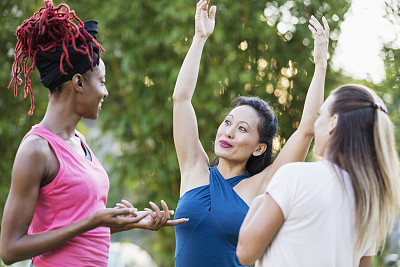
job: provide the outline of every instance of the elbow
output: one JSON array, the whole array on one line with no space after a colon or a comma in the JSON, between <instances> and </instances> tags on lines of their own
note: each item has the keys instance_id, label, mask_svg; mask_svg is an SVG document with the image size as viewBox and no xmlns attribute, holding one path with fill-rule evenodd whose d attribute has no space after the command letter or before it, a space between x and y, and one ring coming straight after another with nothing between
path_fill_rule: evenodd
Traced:
<instances>
[{"instance_id":1,"label":"elbow","mask_svg":"<svg viewBox=\"0 0 400 267\"><path fill-rule=\"evenodd\" d=\"M30 258L25 255L23 256L17 253L15 248L12 247L14 246L8 245L4 245L4 243L2 243L0 247L0 257L4 264L9 265L10 265L19 261L20 261L28 259Z\"/></svg>"},{"instance_id":2,"label":"elbow","mask_svg":"<svg viewBox=\"0 0 400 267\"><path fill-rule=\"evenodd\" d=\"M251 257L250 258L247 252L246 254L246 249L241 245L239 243L236 251L236 255L238 260L241 265L249 265L254 263L255 261L256 260L252 260Z\"/></svg>"},{"instance_id":3,"label":"elbow","mask_svg":"<svg viewBox=\"0 0 400 267\"><path fill-rule=\"evenodd\" d=\"M314 127L307 127L304 125L300 125L298 129L296 131L301 137L304 141L305 142L311 142L314 136Z\"/></svg>"},{"instance_id":4,"label":"elbow","mask_svg":"<svg viewBox=\"0 0 400 267\"><path fill-rule=\"evenodd\" d=\"M174 92L172 96L172 99L174 103L178 102L180 98L178 94Z\"/></svg>"},{"instance_id":5,"label":"elbow","mask_svg":"<svg viewBox=\"0 0 400 267\"><path fill-rule=\"evenodd\" d=\"M2 246L0 254L1 259L4 263L6 265L10 265L18 261L19 260L17 260L12 256L10 252L3 248L3 246Z\"/></svg>"},{"instance_id":6,"label":"elbow","mask_svg":"<svg viewBox=\"0 0 400 267\"><path fill-rule=\"evenodd\" d=\"M186 94L185 94L174 92L172 96L173 103L176 103L181 102L188 99Z\"/></svg>"}]
</instances>

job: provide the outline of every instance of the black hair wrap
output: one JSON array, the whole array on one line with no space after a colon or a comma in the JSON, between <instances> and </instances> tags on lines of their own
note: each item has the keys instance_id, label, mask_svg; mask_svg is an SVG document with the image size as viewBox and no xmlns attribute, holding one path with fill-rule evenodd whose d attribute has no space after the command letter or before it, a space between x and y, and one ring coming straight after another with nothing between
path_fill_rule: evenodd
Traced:
<instances>
[{"instance_id":1,"label":"black hair wrap","mask_svg":"<svg viewBox=\"0 0 400 267\"><path fill-rule=\"evenodd\" d=\"M41 79L41 83L47 88L53 90L61 84L72 79L73 76L78 73L82 74L91 69L92 65L88 54L83 54L80 52L75 50L72 45L67 47L69 55L69 60L73 67L71 68L64 59L63 64L63 70L68 74L63 74L60 69L60 58L63 52L63 47L56 47L54 51L39 51L36 56L36 66L39 71ZM98 22L94 20L84 21L84 29L96 39L98 31ZM92 48L89 47L89 53L93 53L93 66L98 65L98 49L96 45L92 43ZM78 39L76 42L76 47L80 46L83 42Z\"/></svg>"}]
</instances>

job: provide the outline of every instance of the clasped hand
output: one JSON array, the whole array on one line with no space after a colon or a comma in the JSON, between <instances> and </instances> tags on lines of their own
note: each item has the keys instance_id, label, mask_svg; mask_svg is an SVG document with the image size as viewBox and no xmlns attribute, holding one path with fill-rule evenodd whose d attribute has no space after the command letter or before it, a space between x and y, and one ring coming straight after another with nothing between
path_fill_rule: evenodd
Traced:
<instances>
[{"instance_id":1,"label":"clasped hand","mask_svg":"<svg viewBox=\"0 0 400 267\"><path fill-rule=\"evenodd\" d=\"M118 215L119 219L127 221L126 223L120 227L116 227L112 228L112 232L116 232L129 230L133 228L138 228L150 230L155 231L159 230L162 226L172 226L183 223L188 221L188 218L183 218L174 220L170 220L171 215L175 214L173 210L169 210L167 204L161 199L162 212L159 208L155 203L149 202L152 209L146 208L142 211L139 211L135 208L126 200L122 200L121 203L117 203L114 209L119 210L124 210L128 209L130 211L128 214Z\"/></svg>"}]
</instances>

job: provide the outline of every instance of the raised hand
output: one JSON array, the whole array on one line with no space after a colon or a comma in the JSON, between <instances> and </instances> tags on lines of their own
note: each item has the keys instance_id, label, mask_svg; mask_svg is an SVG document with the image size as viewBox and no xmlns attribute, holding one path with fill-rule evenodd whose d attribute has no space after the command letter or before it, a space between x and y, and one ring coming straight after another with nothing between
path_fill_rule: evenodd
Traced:
<instances>
[{"instance_id":1,"label":"raised hand","mask_svg":"<svg viewBox=\"0 0 400 267\"><path fill-rule=\"evenodd\" d=\"M211 0L200 0L197 4L196 8L195 23L195 35L199 37L206 38L214 31L215 22L216 6L211 6L210 10L208 15L208 5L210 1Z\"/></svg>"},{"instance_id":2,"label":"raised hand","mask_svg":"<svg viewBox=\"0 0 400 267\"><path fill-rule=\"evenodd\" d=\"M170 220L170 216L174 214L174 210L169 210L167 205L162 199L161 204L163 211L161 211L155 203L149 201L149 203L153 210L147 208L143 211L136 212L135 215L142 218L141 220L135 223L128 225L129 229L136 228L140 228L155 231L159 230L162 226L172 226L183 223L188 221L188 219L184 218L174 220ZM134 208L127 200L122 200L122 203L117 203L116 206L117 209ZM143 213L145 215L143 218ZM125 228L124 230L129 230Z\"/></svg>"},{"instance_id":3,"label":"raised hand","mask_svg":"<svg viewBox=\"0 0 400 267\"><path fill-rule=\"evenodd\" d=\"M311 31L313 35L314 41L314 63L317 64L321 64L321 65L326 67L327 65L327 59L329 39L329 28L327 20L326 20L324 16L322 19L324 27L322 27L322 26L314 16L311 16L311 17L309 21L310 25L308 26Z\"/></svg>"}]
</instances>

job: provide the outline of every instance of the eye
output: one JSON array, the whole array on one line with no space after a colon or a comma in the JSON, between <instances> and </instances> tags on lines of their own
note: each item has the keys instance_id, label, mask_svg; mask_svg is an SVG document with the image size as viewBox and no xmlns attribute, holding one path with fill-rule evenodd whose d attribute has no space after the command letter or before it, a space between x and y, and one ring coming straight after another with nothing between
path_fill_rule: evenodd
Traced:
<instances>
[{"instance_id":1,"label":"eye","mask_svg":"<svg viewBox=\"0 0 400 267\"><path fill-rule=\"evenodd\" d=\"M241 126L239 128L240 131L247 132L247 129L245 127Z\"/></svg>"},{"instance_id":2,"label":"eye","mask_svg":"<svg viewBox=\"0 0 400 267\"><path fill-rule=\"evenodd\" d=\"M225 125L231 125L231 122L228 120L226 120L224 121Z\"/></svg>"},{"instance_id":3,"label":"eye","mask_svg":"<svg viewBox=\"0 0 400 267\"><path fill-rule=\"evenodd\" d=\"M100 82L103 84L103 85L107 83L106 82L105 80L103 81Z\"/></svg>"}]
</instances>

